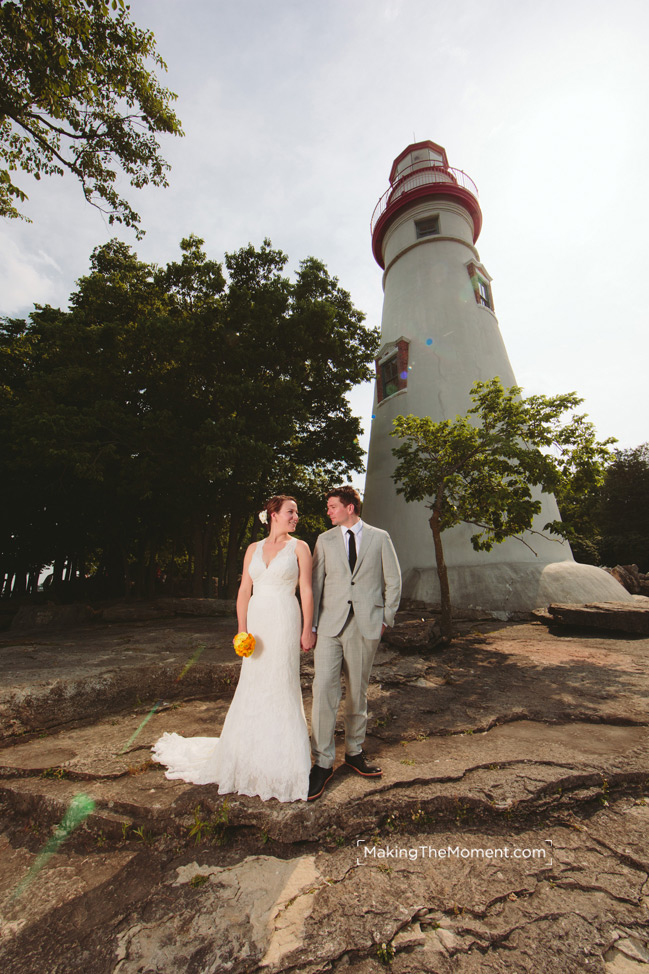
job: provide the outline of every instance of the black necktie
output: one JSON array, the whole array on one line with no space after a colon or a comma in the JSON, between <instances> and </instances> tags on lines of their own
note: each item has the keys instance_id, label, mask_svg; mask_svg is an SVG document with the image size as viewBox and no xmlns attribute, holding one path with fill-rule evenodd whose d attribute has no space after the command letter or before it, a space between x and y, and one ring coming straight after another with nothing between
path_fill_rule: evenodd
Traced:
<instances>
[{"instance_id":1,"label":"black necktie","mask_svg":"<svg viewBox=\"0 0 649 974\"><path fill-rule=\"evenodd\" d=\"M349 545L349 549L348 556L349 560L350 568L353 573L355 567L357 556L354 531L348 529Z\"/></svg>"}]
</instances>

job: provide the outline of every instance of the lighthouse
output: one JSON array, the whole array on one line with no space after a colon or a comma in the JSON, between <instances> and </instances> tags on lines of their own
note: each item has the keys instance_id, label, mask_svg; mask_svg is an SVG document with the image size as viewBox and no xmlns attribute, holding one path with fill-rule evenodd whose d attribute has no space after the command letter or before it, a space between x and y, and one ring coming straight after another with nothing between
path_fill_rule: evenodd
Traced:
<instances>
[{"instance_id":1,"label":"lighthouse","mask_svg":"<svg viewBox=\"0 0 649 974\"><path fill-rule=\"evenodd\" d=\"M435 604L440 600L428 507L423 503L407 503L396 491L392 476L396 464L391 451L399 442L390 435L396 415L430 416L436 422L465 414L471 405L470 390L475 382L499 377L506 389L516 381L499 328L492 279L476 248L483 221L475 183L462 171L449 166L445 149L429 140L409 145L394 161L389 178L390 185L375 207L371 223L373 255L383 271L384 300L363 510L363 519L390 532L401 564L406 596ZM509 539L487 552L474 552L470 539L476 528L462 524L444 533L443 540L453 605L507 619L553 602L618 601L631 598L618 582L601 569L575 563L568 543L550 535L532 533L523 540ZM532 531L541 533L545 524L560 517L554 497L537 492L542 507Z\"/></svg>"}]
</instances>

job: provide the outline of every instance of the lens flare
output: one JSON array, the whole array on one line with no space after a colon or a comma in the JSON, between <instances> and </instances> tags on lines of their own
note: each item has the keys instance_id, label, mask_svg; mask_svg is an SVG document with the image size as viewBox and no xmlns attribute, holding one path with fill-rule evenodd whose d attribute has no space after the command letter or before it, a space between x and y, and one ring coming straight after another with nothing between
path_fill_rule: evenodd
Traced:
<instances>
[{"instance_id":1,"label":"lens flare","mask_svg":"<svg viewBox=\"0 0 649 974\"><path fill-rule=\"evenodd\" d=\"M118 753L121 755L127 750L140 733L140 732L163 703L164 702L161 698L148 713L136 730Z\"/></svg>"},{"instance_id":2,"label":"lens flare","mask_svg":"<svg viewBox=\"0 0 649 974\"><path fill-rule=\"evenodd\" d=\"M201 644L194 653L190 659L185 665L182 671L176 679L176 682L179 682L193 665L196 663L204 651L206 647L204 644Z\"/></svg>"},{"instance_id":3,"label":"lens flare","mask_svg":"<svg viewBox=\"0 0 649 974\"><path fill-rule=\"evenodd\" d=\"M59 848L72 832L76 828L91 814L95 807L95 801L83 792L74 796L61 822L57 827L53 835L37 856L32 865L11 896L9 902L12 903L20 897Z\"/></svg>"},{"instance_id":4,"label":"lens flare","mask_svg":"<svg viewBox=\"0 0 649 974\"><path fill-rule=\"evenodd\" d=\"M163 705L164 701L159 699L143 720L139 726L119 752L120 755L126 751L137 737L157 710ZM185 665L175 681L177 683L181 680L188 671L198 660L206 648L205 644L201 644L195 651Z\"/></svg>"}]
</instances>

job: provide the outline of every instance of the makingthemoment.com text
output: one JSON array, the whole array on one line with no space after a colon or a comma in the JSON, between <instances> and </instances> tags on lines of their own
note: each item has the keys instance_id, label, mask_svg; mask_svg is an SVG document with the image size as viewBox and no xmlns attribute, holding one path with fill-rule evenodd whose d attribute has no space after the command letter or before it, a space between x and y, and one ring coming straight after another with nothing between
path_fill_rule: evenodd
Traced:
<instances>
[{"instance_id":1,"label":"makingthemoment.com text","mask_svg":"<svg viewBox=\"0 0 649 974\"><path fill-rule=\"evenodd\" d=\"M364 858L387 859L407 859L411 860L424 859L477 859L481 860L514 859L547 859L552 855L544 848L531 849L525 848L513 848L506 846L499 848L472 848L448 845L440 848L427 845L422 845L413 847L383 846L363 844Z\"/></svg>"}]
</instances>

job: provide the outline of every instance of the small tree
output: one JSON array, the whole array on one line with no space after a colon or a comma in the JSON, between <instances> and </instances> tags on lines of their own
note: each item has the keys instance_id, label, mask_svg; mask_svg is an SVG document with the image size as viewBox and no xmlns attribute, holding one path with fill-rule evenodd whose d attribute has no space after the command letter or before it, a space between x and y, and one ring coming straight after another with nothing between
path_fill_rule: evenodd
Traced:
<instances>
[{"instance_id":1,"label":"small tree","mask_svg":"<svg viewBox=\"0 0 649 974\"><path fill-rule=\"evenodd\" d=\"M589 463L589 457L601 456L609 442L597 444L593 426L582 416L572 415L565 424L562 415L583 402L574 392L553 397L533 396L523 400L520 387L514 386L506 391L497 377L487 382L476 382L470 391L474 405L465 416L435 423L430 417L397 416L392 435L405 441L392 452L399 462L392 477L407 501L427 501L440 585L443 635L449 640L452 635L452 614L450 590L441 533L463 522L479 529L470 537L474 549L488 551L507 538L516 537L529 547L521 533L531 530L534 517L541 511L541 503L532 496L533 486L551 494L570 470ZM568 535L570 528L557 521L543 527L556 534Z\"/></svg>"}]
</instances>

